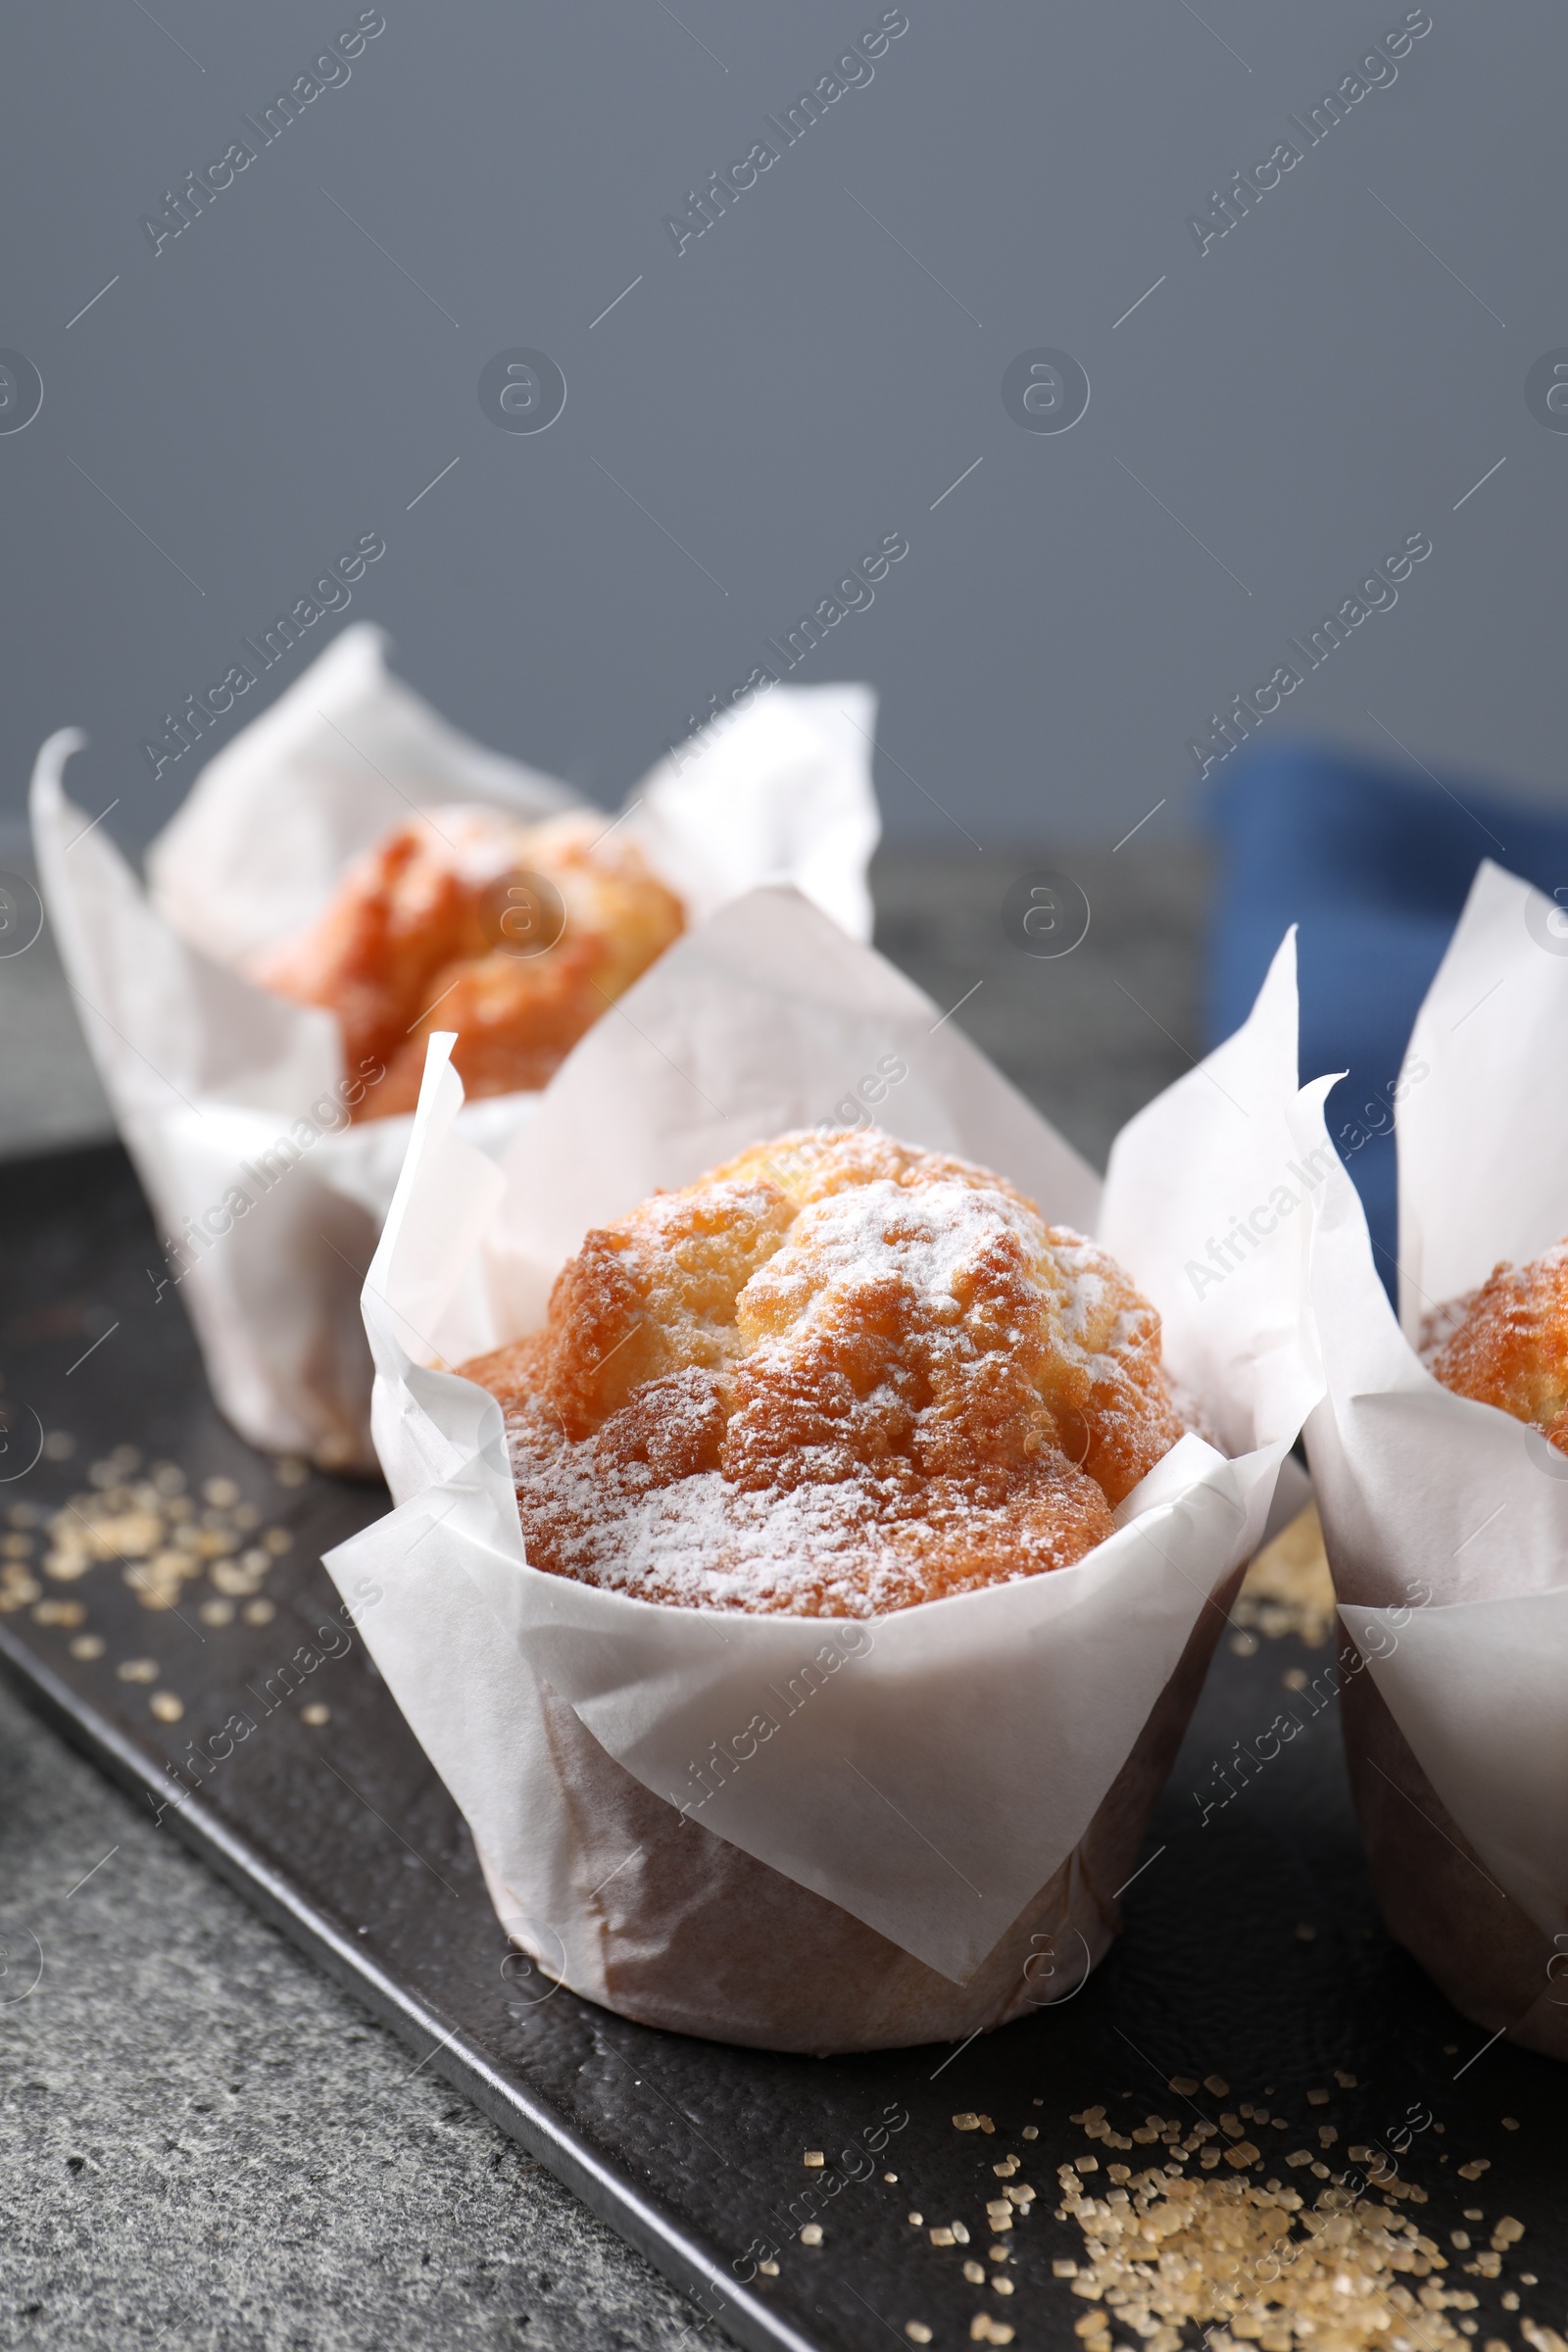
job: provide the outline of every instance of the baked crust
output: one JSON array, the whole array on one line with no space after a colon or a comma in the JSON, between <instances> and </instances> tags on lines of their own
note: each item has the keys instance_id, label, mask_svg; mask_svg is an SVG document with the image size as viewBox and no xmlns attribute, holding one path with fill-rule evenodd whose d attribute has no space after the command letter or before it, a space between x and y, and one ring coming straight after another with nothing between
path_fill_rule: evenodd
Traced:
<instances>
[{"instance_id":1,"label":"baked crust","mask_svg":"<svg viewBox=\"0 0 1568 2352\"><path fill-rule=\"evenodd\" d=\"M1465 1305L1462 1319L1429 1355L1429 1368L1442 1384L1455 1393L1494 1405L1524 1422L1532 1423L1558 1448L1568 1452L1568 1244L1566 1240L1521 1268L1502 1260Z\"/></svg>"},{"instance_id":2,"label":"baked crust","mask_svg":"<svg viewBox=\"0 0 1568 2352\"><path fill-rule=\"evenodd\" d=\"M798 1131L752 1149L682 1191L657 1194L616 1224L592 1232L556 1281L546 1330L462 1367L503 1404L529 1561L659 1602L808 1615L868 1615L1071 1564L1113 1532L1112 1510L1183 1432L1160 1369L1158 1315L1107 1252L1066 1227L1052 1227L1010 1184L974 1164L907 1147L876 1131Z\"/></svg>"},{"instance_id":3,"label":"baked crust","mask_svg":"<svg viewBox=\"0 0 1568 2352\"><path fill-rule=\"evenodd\" d=\"M636 847L616 838L598 815L572 813L528 826L491 809L454 808L397 828L355 864L311 929L253 956L248 971L261 986L337 1014L349 1069L384 1068L353 1115L362 1120L409 1110L416 1103L428 1035L436 1029L458 1031L453 1060L469 1098L543 1088L579 1037L683 930L680 901L654 876ZM541 877L556 899L531 888Z\"/></svg>"}]
</instances>

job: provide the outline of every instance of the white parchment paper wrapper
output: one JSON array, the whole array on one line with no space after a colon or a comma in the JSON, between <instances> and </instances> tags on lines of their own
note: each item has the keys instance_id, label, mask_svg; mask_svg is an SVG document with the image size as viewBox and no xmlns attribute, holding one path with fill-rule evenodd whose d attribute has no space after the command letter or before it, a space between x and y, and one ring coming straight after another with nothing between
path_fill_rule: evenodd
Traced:
<instances>
[{"instance_id":1,"label":"white parchment paper wrapper","mask_svg":"<svg viewBox=\"0 0 1568 2352\"><path fill-rule=\"evenodd\" d=\"M350 860L415 812L458 803L485 803L530 818L578 805L569 789L459 734L387 671L379 630L348 627L298 681L202 769L186 802L148 853L146 894L107 835L65 797L63 768L83 738L68 730L44 744L34 773L30 813L43 893L88 1043L164 1236L186 1250L168 1270L189 1307L218 1402L249 1442L340 1468L374 1468L368 1424L370 1373L357 1296L409 1145L412 1115L348 1125L339 1033L333 1016L258 991L240 973L251 951L309 922L330 897ZM699 921L759 883L787 879L858 938L872 923L864 871L879 829L869 766L876 702L866 687L773 688L717 733L662 761L630 796L623 826ZM539 1096L517 1093L466 1106L462 1132L480 1149L497 1152L530 1118Z\"/></svg>"},{"instance_id":2,"label":"white parchment paper wrapper","mask_svg":"<svg viewBox=\"0 0 1568 2352\"><path fill-rule=\"evenodd\" d=\"M1388 1922L1460 2008L1491 2029L1568 2057L1568 1987L1546 1974L1568 1946L1568 1461L1537 1432L1494 1407L1449 1394L1427 1373L1414 1350L1425 1315L1475 1290L1500 1258L1523 1263L1568 1234L1568 927L1552 902L1489 861L1479 869L1462 918L1414 1026L1397 1115L1400 1319L1389 1308L1353 1186L1336 1161L1326 1185L1314 1244L1312 1289L1328 1390L1306 1428L1312 1478L1344 1617L1365 1666L1344 1686L1345 1732L1357 1802Z\"/></svg>"},{"instance_id":3,"label":"white parchment paper wrapper","mask_svg":"<svg viewBox=\"0 0 1568 2352\"><path fill-rule=\"evenodd\" d=\"M461 1137L461 1085L434 1040L410 1153L364 1296L377 1370L374 1434L398 1508L327 1561L348 1590L368 1575L384 1594L365 1630L394 1695L470 1822L503 1921L576 1990L652 2022L781 2047L844 2048L967 2033L1077 1985L1114 1933L1115 1906L1223 1618L1217 1602L1262 1536L1280 1463L1320 1385L1303 1316L1305 1250L1298 1247L1184 1316L1185 1266L1237 1186L1245 1199L1287 1152L1297 1089L1294 946L1286 947L1247 1029L1137 1119L1118 1142L1106 1188L915 988L794 894L766 891L734 905L674 948L581 1047L497 1167ZM1189 1435L1121 1507L1118 1532L1076 1567L859 1622L699 1611L645 1602L536 1571L525 1562L498 1404L444 1369L540 1323L556 1270L594 1225L773 1133L825 1120L863 1075L881 1124L906 1140L993 1165L1059 1220L1102 1234L1169 1315L1176 1372L1190 1371L1236 1459ZM682 1822L713 1741L732 1761Z\"/></svg>"}]
</instances>

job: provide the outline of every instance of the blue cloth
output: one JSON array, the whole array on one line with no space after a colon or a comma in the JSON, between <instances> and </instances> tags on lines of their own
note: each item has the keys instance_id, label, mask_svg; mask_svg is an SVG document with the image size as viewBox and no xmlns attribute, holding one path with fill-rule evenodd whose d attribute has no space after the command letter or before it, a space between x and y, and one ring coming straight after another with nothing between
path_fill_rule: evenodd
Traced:
<instances>
[{"instance_id":1,"label":"blue cloth","mask_svg":"<svg viewBox=\"0 0 1568 2352\"><path fill-rule=\"evenodd\" d=\"M1286 740L1242 754L1213 794L1209 815L1219 854L1218 885L1210 938L1205 1017L1211 1044L1231 1034L1245 1019L1287 926L1299 923L1300 1079L1347 1070L1327 1104L1329 1128L1360 1193L1385 1284L1394 1295L1396 1252L1396 1186L1391 1097L1417 1012L1452 933L1478 864L1487 857L1549 893L1568 884L1568 814L1512 803L1461 779L1443 783L1320 746Z\"/></svg>"}]
</instances>

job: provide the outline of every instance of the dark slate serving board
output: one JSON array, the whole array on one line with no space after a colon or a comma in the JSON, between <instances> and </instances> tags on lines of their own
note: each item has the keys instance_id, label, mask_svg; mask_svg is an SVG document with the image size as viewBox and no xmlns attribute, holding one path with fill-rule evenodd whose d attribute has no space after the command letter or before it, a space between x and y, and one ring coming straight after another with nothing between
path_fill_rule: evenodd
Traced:
<instances>
[{"instance_id":1,"label":"dark slate serving board","mask_svg":"<svg viewBox=\"0 0 1568 2352\"><path fill-rule=\"evenodd\" d=\"M380 1513L382 1490L309 1475L290 1485L226 1428L212 1406L177 1295L167 1287L137 1185L118 1149L16 1162L0 1172L1 1522L61 1509L118 1446L180 1466L195 1489L216 1477L294 1539L260 1585L271 1615L241 1598L220 1626L211 1578L179 1587L176 1611L145 1609L114 1559L66 1584L38 1576L39 1558L0 1560L0 1660L44 1716L149 1808L187 1743L248 1709L257 1729L162 1826L194 1845L224 1878L696 2299L701 2314L745 2346L879 2347L916 2319L939 2346L965 2342L982 2308L1026 2346L1072 2352L1083 2309L1052 2263L1082 2252L1076 2225L1054 2219L1056 2166L1089 2146L1068 2116L1101 2101L1124 2131L1148 2114L1184 2112L1166 2078L1223 2076L1230 2104L1261 2098L1293 2124L1282 2149L1338 2126L1336 2159L1425 2106L1434 2121L1404 2164L1432 2194L1422 2225L1445 2238L1468 2201L1526 2224L1522 2265L1540 2278L1516 2316L1479 2279L1478 2337L1517 2341L1522 2317L1564 2328L1568 2287L1563 2074L1460 2020L1380 1930L1350 1813L1334 1705L1222 1807L1215 1767L1273 1721L1286 1673L1328 1663L1290 1638L1223 1645L1125 1904L1126 1934L1108 1963L1073 1999L969 2045L830 2061L776 2057L655 2033L620 2022L508 1959L465 1828L356 1641L283 1697L275 1672L336 1608L318 1552ZM994 2162L1015 2151L1039 2201L1009 2237L1011 2296L964 2280L961 2262L987 2253ZM800 2196L815 2184L824 2241L802 2244ZM966 2223L971 2246L933 2247L930 2224ZM994 2117L995 2135L954 2130L960 2110ZM1482 2156L1492 2165L1479 2187L1454 2178L1460 2162ZM125 1681L118 1668L143 1659L152 1680Z\"/></svg>"}]
</instances>

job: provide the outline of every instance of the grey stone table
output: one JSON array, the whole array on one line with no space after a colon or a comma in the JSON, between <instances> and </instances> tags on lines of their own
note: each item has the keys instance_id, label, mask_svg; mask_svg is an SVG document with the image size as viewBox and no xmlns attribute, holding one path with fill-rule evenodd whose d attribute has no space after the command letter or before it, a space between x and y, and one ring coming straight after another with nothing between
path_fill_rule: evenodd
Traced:
<instances>
[{"instance_id":1,"label":"grey stone table","mask_svg":"<svg viewBox=\"0 0 1568 2352\"><path fill-rule=\"evenodd\" d=\"M44 1974L24 1999L20 1956L0 1951L0 2343L68 2352L135 2347L401 2352L402 2347L631 2347L650 2352L695 2343L701 2316L534 2163L451 2091L42 1727L0 1687L0 1914L43 1922ZM1199 1048L1196 985L1206 878L1199 853L1165 848L1046 858L976 852L959 843L954 855L883 854L875 877L881 947L929 992L956 1020L1097 1163L1122 1120L1189 1064ZM0 1152L39 1150L101 1136L108 1120L46 933L27 954L0 961ZM1048 863L1068 866L1093 907L1089 933L1069 956L1039 961L1010 944L999 908L1009 882Z\"/></svg>"}]
</instances>

